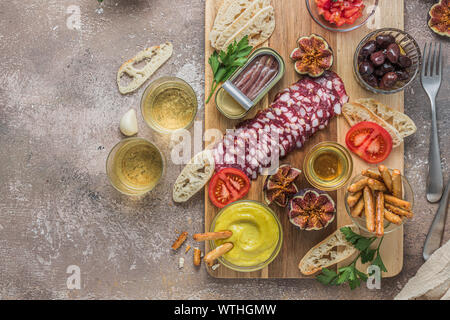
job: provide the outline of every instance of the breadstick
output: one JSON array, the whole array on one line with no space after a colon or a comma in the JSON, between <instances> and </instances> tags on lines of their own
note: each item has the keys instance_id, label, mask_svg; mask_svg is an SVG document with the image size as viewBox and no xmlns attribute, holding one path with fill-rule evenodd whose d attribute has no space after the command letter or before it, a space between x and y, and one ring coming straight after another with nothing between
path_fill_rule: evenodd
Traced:
<instances>
[{"instance_id":1,"label":"breadstick","mask_svg":"<svg viewBox=\"0 0 450 320\"><path fill-rule=\"evenodd\" d=\"M384 192L388 191L388 190L384 183L374 179L369 178L367 183L370 188L374 191L380 191Z\"/></svg>"},{"instance_id":2,"label":"breadstick","mask_svg":"<svg viewBox=\"0 0 450 320\"><path fill-rule=\"evenodd\" d=\"M401 208L408 211L411 211L412 207L410 202L406 201L390 195L386 194L385 195L385 201L388 203Z\"/></svg>"},{"instance_id":3,"label":"breadstick","mask_svg":"<svg viewBox=\"0 0 450 320\"><path fill-rule=\"evenodd\" d=\"M201 262L201 250L198 248L194 248L194 253L193 253L194 255L193 262L195 266L200 266Z\"/></svg>"},{"instance_id":4,"label":"breadstick","mask_svg":"<svg viewBox=\"0 0 450 320\"><path fill-rule=\"evenodd\" d=\"M379 181L383 181L383 179L380 174L377 173L367 169L363 170L362 170L361 174L366 177L374 179Z\"/></svg>"},{"instance_id":5,"label":"breadstick","mask_svg":"<svg viewBox=\"0 0 450 320\"><path fill-rule=\"evenodd\" d=\"M362 190L367 184L369 178L364 178L360 180L349 186L348 189L349 192L355 193Z\"/></svg>"},{"instance_id":6,"label":"breadstick","mask_svg":"<svg viewBox=\"0 0 450 320\"><path fill-rule=\"evenodd\" d=\"M364 197L364 208L366 220L366 226L368 230L368 231L373 232L375 231L375 217L374 198L371 190L367 185L364 189L363 193Z\"/></svg>"},{"instance_id":7,"label":"breadstick","mask_svg":"<svg viewBox=\"0 0 450 320\"><path fill-rule=\"evenodd\" d=\"M400 199L403 199L403 190L401 174L399 170L398 169L394 169L392 174L393 188L393 192L392 190L393 196L394 196Z\"/></svg>"},{"instance_id":8,"label":"breadstick","mask_svg":"<svg viewBox=\"0 0 450 320\"><path fill-rule=\"evenodd\" d=\"M385 219L395 224L400 225L402 222L402 218L399 216L385 209L384 214Z\"/></svg>"},{"instance_id":9,"label":"breadstick","mask_svg":"<svg viewBox=\"0 0 450 320\"><path fill-rule=\"evenodd\" d=\"M202 241L213 240L226 239L232 236L232 231L227 231L214 232L210 232L204 233L194 234L193 238L194 240L199 242Z\"/></svg>"},{"instance_id":10,"label":"breadstick","mask_svg":"<svg viewBox=\"0 0 450 320\"><path fill-rule=\"evenodd\" d=\"M358 192L348 196L347 201L347 202L350 208L356 205L358 201L361 197L362 195L362 191L360 191Z\"/></svg>"},{"instance_id":11,"label":"breadstick","mask_svg":"<svg viewBox=\"0 0 450 320\"><path fill-rule=\"evenodd\" d=\"M385 205L386 209L387 209L393 213L397 215L404 216L408 218L412 218L413 217L413 213L410 211L405 210L394 206L388 203L385 203Z\"/></svg>"},{"instance_id":12,"label":"breadstick","mask_svg":"<svg viewBox=\"0 0 450 320\"><path fill-rule=\"evenodd\" d=\"M178 238L173 244L172 247L173 250L177 250L185 241L188 235L188 233L186 232L182 232Z\"/></svg>"},{"instance_id":13,"label":"breadstick","mask_svg":"<svg viewBox=\"0 0 450 320\"><path fill-rule=\"evenodd\" d=\"M393 191L393 182L392 177L387 167L383 165L379 165L378 168L379 171L383 179L383 181L388 190L392 193Z\"/></svg>"},{"instance_id":14,"label":"breadstick","mask_svg":"<svg viewBox=\"0 0 450 320\"><path fill-rule=\"evenodd\" d=\"M229 251L233 248L233 244L228 242L223 244L206 254L203 260L208 266L212 266L213 265L215 260Z\"/></svg>"},{"instance_id":15,"label":"breadstick","mask_svg":"<svg viewBox=\"0 0 450 320\"><path fill-rule=\"evenodd\" d=\"M377 237L380 237L384 235L384 195L382 192L378 191L377 193L376 191L376 212L375 216L376 234Z\"/></svg>"},{"instance_id":16,"label":"breadstick","mask_svg":"<svg viewBox=\"0 0 450 320\"><path fill-rule=\"evenodd\" d=\"M351 215L354 217L358 217L362 215L361 214L364 208L364 200L362 197L352 209L351 211Z\"/></svg>"}]
</instances>

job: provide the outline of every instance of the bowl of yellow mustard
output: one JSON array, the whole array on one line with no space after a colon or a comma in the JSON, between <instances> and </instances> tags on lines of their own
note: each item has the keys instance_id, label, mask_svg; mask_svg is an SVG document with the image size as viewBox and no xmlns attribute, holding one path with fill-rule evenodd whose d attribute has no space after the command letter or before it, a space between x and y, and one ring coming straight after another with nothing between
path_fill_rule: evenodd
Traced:
<instances>
[{"instance_id":1,"label":"bowl of yellow mustard","mask_svg":"<svg viewBox=\"0 0 450 320\"><path fill-rule=\"evenodd\" d=\"M233 243L233 248L218 259L219 262L230 269L241 272L250 272L262 269L271 263L277 256L281 249L283 238L283 233L281 224L276 214L266 205L256 201L250 200L240 200L232 203L222 209L216 216L211 224L210 231L215 232L229 230L234 233L230 238L218 240L210 241L211 248L212 250L224 243L229 242Z\"/></svg>"}]
</instances>

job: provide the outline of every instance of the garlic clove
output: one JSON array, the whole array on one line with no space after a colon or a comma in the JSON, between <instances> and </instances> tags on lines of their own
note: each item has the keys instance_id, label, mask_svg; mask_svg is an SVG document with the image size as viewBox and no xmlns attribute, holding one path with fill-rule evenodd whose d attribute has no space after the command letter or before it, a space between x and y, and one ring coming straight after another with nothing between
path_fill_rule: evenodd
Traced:
<instances>
[{"instance_id":1,"label":"garlic clove","mask_svg":"<svg viewBox=\"0 0 450 320\"><path fill-rule=\"evenodd\" d=\"M131 109L123 115L120 121L120 130L123 134L127 136L131 136L135 135L138 131L138 127L136 111L133 109Z\"/></svg>"}]
</instances>

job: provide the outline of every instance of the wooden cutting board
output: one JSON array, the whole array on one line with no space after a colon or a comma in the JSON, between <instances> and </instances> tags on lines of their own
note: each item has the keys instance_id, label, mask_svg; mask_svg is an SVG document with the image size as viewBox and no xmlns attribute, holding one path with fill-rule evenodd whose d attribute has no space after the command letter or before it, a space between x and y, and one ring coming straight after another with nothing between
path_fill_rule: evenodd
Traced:
<instances>
[{"instance_id":1,"label":"wooden cutting board","mask_svg":"<svg viewBox=\"0 0 450 320\"><path fill-rule=\"evenodd\" d=\"M288 56L296 45L296 41L300 36L315 33L323 36L334 50L335 59L333 69L344 81L347 92L351 99L366 97L373 97L382 102L403 112L404 100L403 92L393 95L374 95L360 87L354 78L352 66L354 52L359 42L368 32L383 27L392 27L403 29L404 20L403 1L381 1L374 18L365 26L351 32L341 33L327 31L315 23L310 16L304 0L272 0L276 17L276 28L271 38L262 46L268 46L276 50L285 59L286 71L284 77L271 91L266 99L260 103L259 109L267 107L277 92L295 82L299 79ZM340 226L351 223L344 205L344 190L330 193L337 203L337 215L333 224L320 231L301 231L289 222L286 211L276 206L271 206L278 215L283 227L284 236L282 248L277 258L267 267L259 271L248 273L239 273L222 266L213 272L209 267L208 272L213 276L219 278L304 278L298 268L299 261L309 249L333 232ZM281 162L288 163L302 170L303 158L314 145L322 141L337 141L345 145L345 135L349 127L342 116L332 120L328 128L315 134L302 149L294 151ZM383 274L384 277L393 277L401 271L403 263L403 228L385 236L381 253L388 272ZM206 0L205 17L205 95L209 94L213 76L207 61L213 51L208 39L217 11L223 0ZM239 121L228 120L217 110L213 98L205 107L205 129L219 129L223 132L228 128L234 128ZM385 163L388 167L403 170L404 149L402 145L393 151ZM219 210L210 202L207 192L205 192L205 228L208 232L212 221ZM252 183L251 190L246 198L263 202L262 188L265 177L260 177ZM353 157L354 163L354 176L368 165L357 157ZM309 186L302 175L300 189ZM204 250L209 251L208 242ZM247 117L253 117L256 110Z\"/></svg>"}]
</instances>

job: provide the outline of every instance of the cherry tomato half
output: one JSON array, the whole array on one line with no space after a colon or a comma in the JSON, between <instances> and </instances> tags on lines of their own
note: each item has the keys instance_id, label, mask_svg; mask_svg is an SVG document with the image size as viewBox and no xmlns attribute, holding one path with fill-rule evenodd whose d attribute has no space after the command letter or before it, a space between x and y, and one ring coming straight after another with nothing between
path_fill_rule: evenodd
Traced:
<instances>
[{"instance_id":1,"label":"cherry tomato half","mask_svg":"<svg viewBox=\"0 0 450 320\"><path fill-rule=\"evenodd\" d=\"M224 168L218 172L212 177L210 182L208 191L211 202L217 207L222 208L229 204L242 198L247 194L250 188L251 183L249 179L246 174L242 171L238 169L234 168Z\"/></svg>"},{"instance_id":2,"label":"cherry tomato half","mask_svg":"<svg viewBox=\"0 0 450 320\"><path fill-rule=\"evenodd\" d=\"M351 127L346 136L346 144L349 149L361 157L365 161L369 163L379 163L385 160L389 155L392 149L392 139L387 130L375 123L364 121L366 122L361 122Z\"/></svg>"},{"instance_id":3,"label":"cherry tomato half","mask_svg":"<svg viewBox=\"0 0 450 320\"><path fill-rule=\"evenodd\" d=\"M319 15L323 15L324 19L333 24L336 24L336 26L341 26L345 24L353 24L357 19L363 15L363 10L365 7L362 0L315 0L318 10Z\"/></svg>"}]
</instances>

